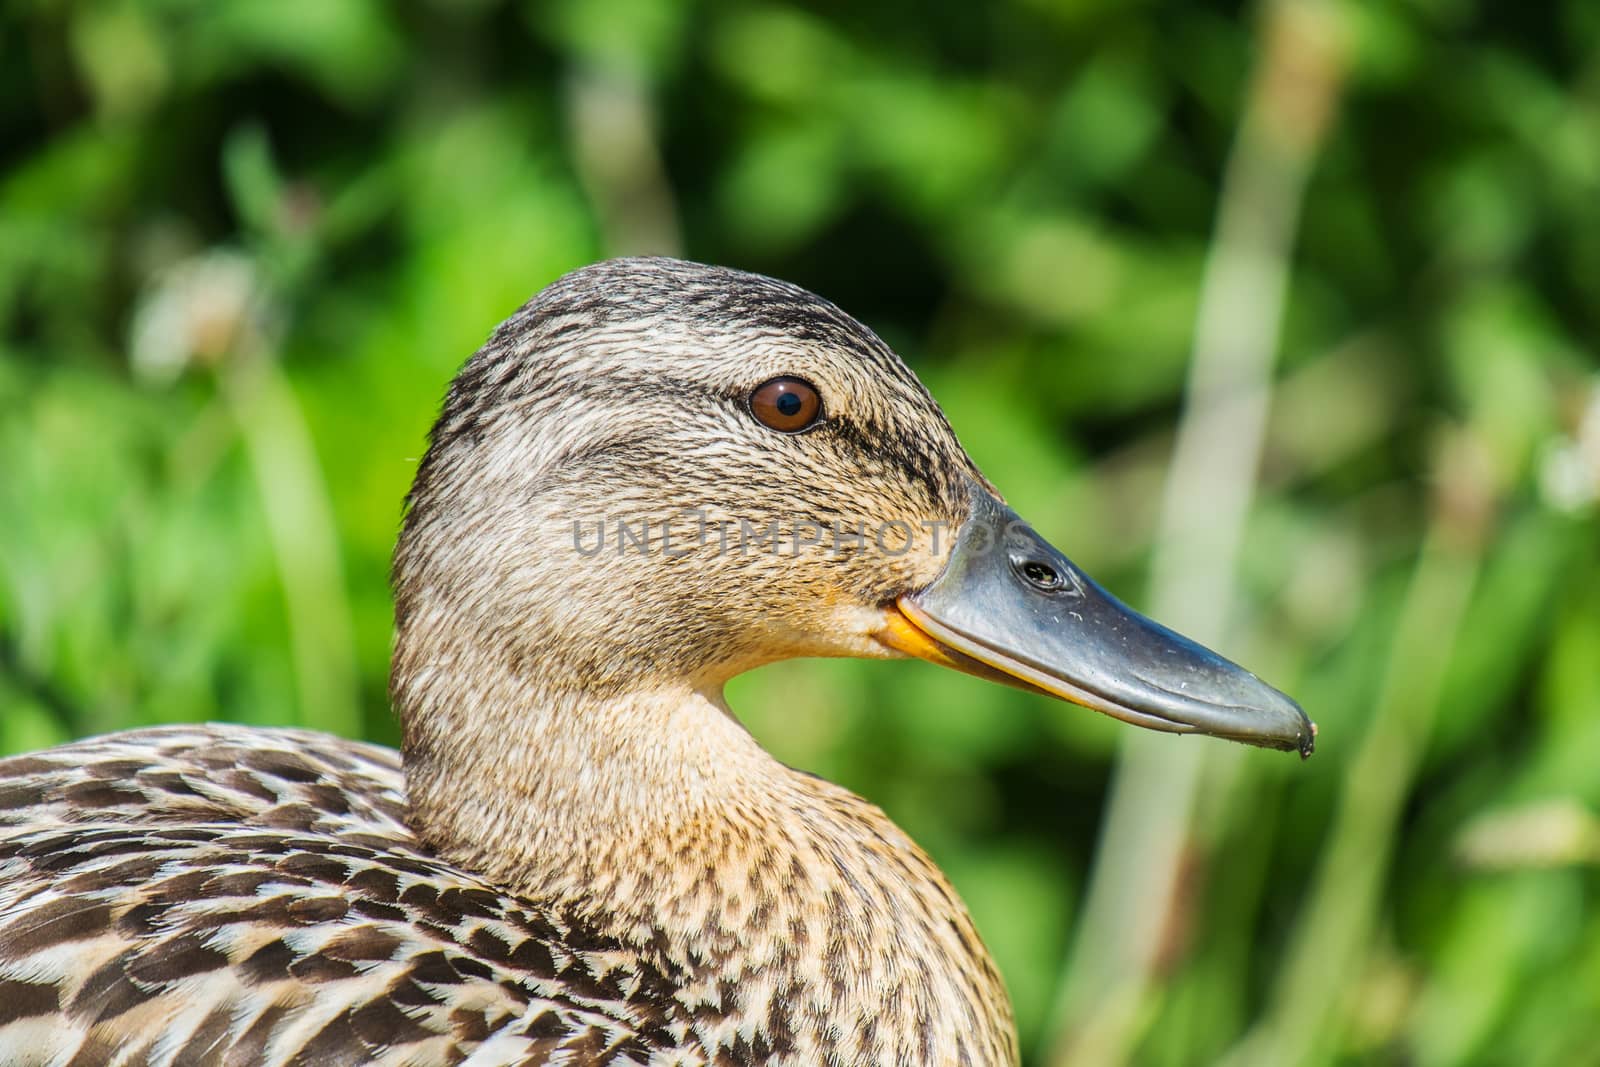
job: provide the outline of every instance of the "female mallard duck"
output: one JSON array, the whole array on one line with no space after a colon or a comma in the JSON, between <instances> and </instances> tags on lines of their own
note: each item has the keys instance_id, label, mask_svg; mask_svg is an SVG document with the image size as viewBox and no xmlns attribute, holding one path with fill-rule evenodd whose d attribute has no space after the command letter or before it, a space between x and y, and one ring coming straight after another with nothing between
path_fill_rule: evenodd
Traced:
<instances>
[{"instance_id":1,"label":"female mallard duck","mask_svg":"<svg viewBox=\"0 0 1600 1067\"><path fill-rule=\"evenodd\" d=\"M1011 1064L1018 1054L1004 985L953 890L928 858L869 802L771 759L729 713L720 692L731 675L787 656L915 656L1053 695L1158 730L1205 733L1308 754L1314 730L1297 705L1240 668L1126 609L1017 518L989 487L918 380L875 335L822 298L765 277L665 259L608 261L561 278L502 325L455 379L416 479L394 562L397 626L391 695L403 726L403 755L311 732L219 726L138 730L0 762L0 1061L9 1064Z\"/></svg>"}]
</instances>

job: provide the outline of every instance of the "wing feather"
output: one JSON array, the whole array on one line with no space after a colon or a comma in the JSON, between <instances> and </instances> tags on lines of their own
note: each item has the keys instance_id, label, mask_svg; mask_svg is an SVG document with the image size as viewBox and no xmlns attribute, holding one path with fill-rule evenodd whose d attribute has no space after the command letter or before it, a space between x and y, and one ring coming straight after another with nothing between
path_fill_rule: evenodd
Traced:
<instances>
[{"instance_id":1,"label":"wing feather","mask_svg":"<svg viewBox=\"0 0 1600 1067\"><path fill-rule=\"evenodd\" d=\"M587 961L561 947L562 921L432 858L404 825L403 778L394 753L306 732L182 726L123 734L0 763L0 1063L56 1067L70 1063L233 1064L645 1064L652 1054L631 1025L627 997L607 997Z\"/></svg>"}]
</instances>

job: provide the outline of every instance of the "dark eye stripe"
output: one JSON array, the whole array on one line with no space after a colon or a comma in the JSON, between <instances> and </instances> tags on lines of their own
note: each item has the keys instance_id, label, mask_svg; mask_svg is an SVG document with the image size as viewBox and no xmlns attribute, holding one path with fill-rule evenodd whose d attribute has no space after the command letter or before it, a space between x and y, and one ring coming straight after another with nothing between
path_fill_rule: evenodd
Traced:
<instances>
[{"instance_id":1,"label":"dark eye stripe","mask_svg":"<svg viewBox=\"0 0 1600 1067\"><path fill-rule=\"evenodd\" d=\"M754 417L769 428L785 433L797 433L809 428L819 421L822 413L821 399L815 388L803 379L787 376L781 376L770 380L757 387L749 396L749 408Z\"/></svg>"}]
</instances>

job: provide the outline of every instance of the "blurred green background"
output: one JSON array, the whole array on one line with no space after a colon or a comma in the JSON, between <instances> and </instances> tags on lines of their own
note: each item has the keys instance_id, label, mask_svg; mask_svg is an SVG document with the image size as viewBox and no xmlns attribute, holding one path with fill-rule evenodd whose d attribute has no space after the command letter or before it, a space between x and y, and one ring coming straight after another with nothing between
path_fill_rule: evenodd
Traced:
<instances>
[{"instance_id":1,"label":"blurred green background","mask_svg":"<svg viewBox=\"0 0 1600 1067\"><path fill-rule=\"evenodd\" d=\"M560 272L614 253L673 252L786 277L830 297L878 330L925 377L981 466L1038 527L1125 598L1226 651L1300 698L1322 727L1314 760L1150 733L919 664L791 663L737 681L730 699L777 755L872 797L927 847L959 886L1010 982L1029 1064L1600 1065L1600 7L1591 0L1277 0L1261 6L1175 0L1055 0L797 5L656 1L16 0L0 14L0 754L135 725L214 719L311 726L394 742L384 691L391 618L385 575L400 504L448 378L495 324Z\"/></svg>"}]
</instances>

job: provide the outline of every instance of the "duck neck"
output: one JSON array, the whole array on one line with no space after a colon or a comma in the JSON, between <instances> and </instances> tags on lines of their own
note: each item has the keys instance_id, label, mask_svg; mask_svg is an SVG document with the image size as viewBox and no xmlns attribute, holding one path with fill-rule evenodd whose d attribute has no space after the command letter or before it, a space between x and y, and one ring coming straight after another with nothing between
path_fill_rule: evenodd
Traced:
<instances>
[{"instance_id":1,"label":"duck neck","mask_svg":"<svg viewBox=\"0 0 1600 1067\"><path fill-rule=\"evenodd\" d=\"M716 697L688 686L655 686L604 695L555 688L507 671L490 680L480 659L471 671L453 672L448 656L433 656L425 667L410 669L411 657L398 657L394 693L405 723L405 757L413 829L443 858L631 948L651 972L672 977L685 1004L718 1004L724 1013L774 1021L800 1062L834 1061L820 1051L847 1040L856 1062L1015 1062L1015 1039L1003 985L955 893L927 857L873 805L823 780L788 769L762 750Z\"/></svg>"},{"instance_id":2,"label":"duck neck","mask_svg":"<svg viewBox=\"0 0 1600 1067\"><path fill-rule=\"evenodd\" d=\"M412 827L441 857L521 894L582 907L609 870L632 867L628 859L701 827L727 820L733 811L749 812L794 774L762 750L719 700L687 685L651 685L602 695L509 675L486 684L480 663L470 677L449 677L448 667L433 665L420 685L396 678L405 724L405 760ZM627 901L606 900L608 911Z\"/></svg>"}]
</instances>

